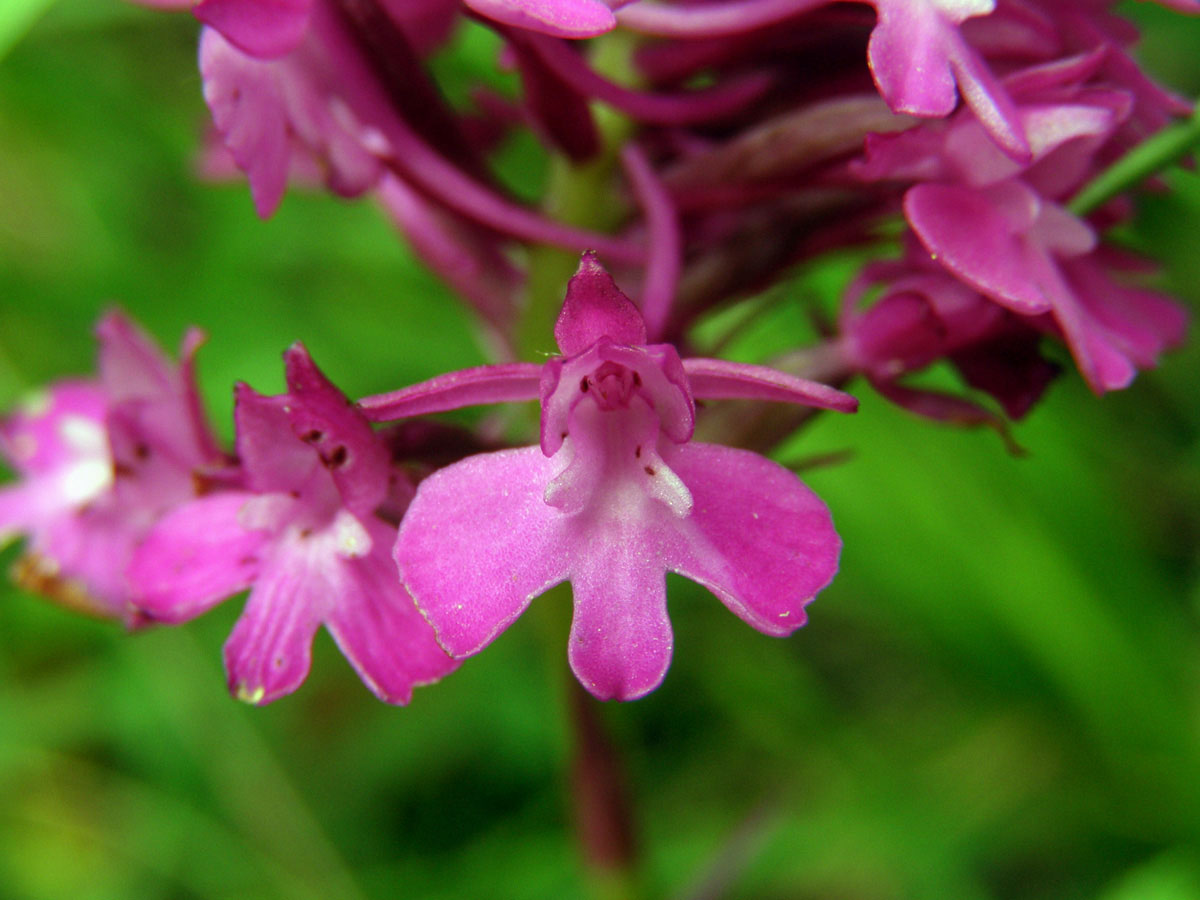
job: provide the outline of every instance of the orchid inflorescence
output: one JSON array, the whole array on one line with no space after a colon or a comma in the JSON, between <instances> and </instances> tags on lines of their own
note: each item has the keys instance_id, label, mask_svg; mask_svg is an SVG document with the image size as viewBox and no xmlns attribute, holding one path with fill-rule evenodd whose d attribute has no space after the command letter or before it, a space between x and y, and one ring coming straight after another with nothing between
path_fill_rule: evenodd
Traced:
<instances>
[{"instance_id":1,"label":"orchid inflorescence","mask_svg":"<svg viewBox=\"0 0 1200 900\"><path fill-rule=\"evenodd\" d=\"M353 402L321 372L300 342L284 353L287 393L274 397L237 385L234 448L222 448L205 418L193 369L200 333L187 334L177 365L120 312L99 322L99 376L57 382L3 421L0 446L20 480L0 490L0 538L26 535L17 580L76 608L139 628L184 622L243 590L249 599L224 649L230 690L257 705L293 692L308 675L313 634L323 624L367 686L384 701L400 704L494 640L541 593L569 581L575 602L567 655L578 681L598 699L637 699L661 684L673 652L665 574L696 580L755 630L782 637L805 623L805 607L836 575L841 544L827 506L791 471L765 456L817 410L855 412L857 401L840 390L858 375L885 398L931 420L1007 429L1038 402L1068 356L1095 394L1123 388L1184 336L1183 308L1136 281L1144 263L1100 238L1132 213L1124 193L1088 207L1078 199L1108 168L1192 109L1145 75L1127 53L1136 33L1100 0L869 0L861 4L795 0L605 3L600 0L287 0L156 1L153 6L189 6L204 24L198 62L215 129L208 169L230 162L245 174L258 215L271 216L291 184L320 182L340 196L373 195L418 255L475 311L498 361ZM818 337L760 365L692 355L698 323L745 300L748 318L797 268L851 247L868 257L831 317L813 313ZM516 97L479 85L468 109L447 103L427 61L461 28L486 29L498 38L498 65L519 75ZM541 207L519 201L491 164L504 139L528 128L557 165ZM423 417L469 406L539 401L537 440L509 440ZM943 360L960 376L958 391L932 390L914 378ZM1197 0L1163 2L1181 12L1200 12ZM554 280L568 258L576 274Z\"/></svg>"}]
</instances>

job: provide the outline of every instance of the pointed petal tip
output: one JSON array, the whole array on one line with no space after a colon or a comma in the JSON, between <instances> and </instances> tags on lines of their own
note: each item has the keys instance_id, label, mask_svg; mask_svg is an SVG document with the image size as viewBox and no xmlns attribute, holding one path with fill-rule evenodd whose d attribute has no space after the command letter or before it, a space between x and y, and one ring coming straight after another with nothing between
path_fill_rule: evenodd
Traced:
<instances>
[{"instance_id":1,"label":"pointed petal tip","mask_svg":"<svg viewBox=\"0 0 1200 900\"><path fill-rule=\"evenodd\" d=\"M233 388L235 407L235 421L238 408L252 405L257 401L261 401L265 399L264 395L259 394L256 390L247 383L243 381L236 381Z\"/></svg>"},{"instance_id":2,"label":"pointed petal tip","mask_svg":"<svg viewBox=\"0 0 1200 900\"><path fill-rule=\"evenodd\" d=\"M204 329L196 326L189 326L185 332L181 343L180 360L187 360L194 356L201 347L208 341L209 335Z\"/></svg>"},{"instance_id":3,"label":"pointed petal tip","mask_svg":"<svg viewBox=\"0 0 1200 900\"><path fill-rule=\"evenodd\" d=\"M121 308L113 306L107 309L96 323L94 331L98 339L102 340L110 338L135 327L131 318Z\"/></svg>"},{"instance_id":4,"label":"pointed petal tip","mask_svg":"<svg viewBox=\"0 0 1200 900\"><path fill-rule=\"evenodd\" d=\"M285 379L290 391L297 393L307 390L333 387L327 378L317 365L302 341L297 340L284 351Z\"/></svg>"},{"instance_id":5,"label":"pointed petal tip","mask_svg":"<svg viewBox=\"0 0 1200 900\"><path fill-rule=\"evenodd\" d=\"M563 306L554 329L555 338L563 355L573 356L584 351L602 337L607 337L616 343L630 345L645 345L647 338L645 322L634 303L618 288L612 277L599 261L594 251L586 251L581 257L579 267L568 283Z\"/></svg>"},{"instance_id":6,"label":"pointed petal tip","mask_svg":"<svg viewBox=\"0 0 1200 900\"><path fill-rule=\"evenodd\" d=\"M280 187L263 187L254 183L250 184L251 196L255 214L261 221L269 221L277 210L282 201L287 181L283 180Z\"/></svg>"}]
</instances>

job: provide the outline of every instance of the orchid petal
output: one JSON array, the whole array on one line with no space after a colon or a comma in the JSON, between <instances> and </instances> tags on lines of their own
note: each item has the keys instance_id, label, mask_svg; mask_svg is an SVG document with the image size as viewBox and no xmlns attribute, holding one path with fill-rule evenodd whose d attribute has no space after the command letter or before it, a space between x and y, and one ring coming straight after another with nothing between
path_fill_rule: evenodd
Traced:
<instances>
[{"instance_id":1,"label":"orchid petal","mask_svg":"<svg viewBox=\"0 0 1200 900\"><path fill-rule=\"evenodd\" d=\"M991 14L995 0L969 0L960 3L943 0L874 0L879 19L868 44L868 61L879 91L894 111L928 117L945 117L955 108L956 87L990 136L1013 158L1027 162L1031 154L1009 95L992 75L978 53L965 42L958 29L964 19Z\"/></svg>"},{"instance_id":2,"label":"orchid petal","mask_svg":"<svg viewBox=\"0 0 1200 900\"><path fill-rule=\"evenodd\" d=\"M616 19L611 9L599 0L466 0L466 5L481 15L501 23L561 38L585 38L597 36L612 30L616 25Z\"/></svg>"},{"instance_id":3,"label":"orchid petal","mask_svg":"<svg viewBox=\"0 0 1200 900\"><path fill-rule=\"evenodd\" d=\"M390 551L394 535L382 523L372 522L369 527L373 549L369 555L344 564L345 584L337 602L325 618L325 624L343 653L370 690L387 703L404 704L410 702L413 686L435 682L458 666L437 643L433 629L422 617L410 596L397 579Z\"/></svg>"},{"instance_id":4,"label":"orchid petal","mask_svg":"<svg viewBox=\"0 0 1200 900\"><path fill-rule=\"evenodd\" d=\"M1126 388L1138 373L1133 361L1122 350L1112 336L1070 290L1065 285L1054 305L1054 317L1060 328L1082 375L1096 394Z\"/></svg>"},{"instance_id":5,"label":"orchid petal","mask_svg":"<svg viewBox=\"0 0 1200 900\"><path fill-rule=\"evenodd\" d=\"M537 399L543 366L532 363L509 363L483 366L449 373L397 391L363 398L358 404L368 419L377 422L452 410L473 405L533 400Z\"/></svg>"},{"instance_id":6,"label":"orchid petal","mask_svg":"<svg viewBox=\"0 0 1200 900\"><path fill-rule=\"evenodd\" d=\"M276 548L259 573L244 609L224 647L224 658L230 691L239 699L255 705L268 703L296 690L307 676L311 661L311 644L320 620L317 610L339 591L340 585L331 582L330 575L318 559L304 550L300 540Z\"/></svg>"},{"instance_id":7,"label":"orchid petal","mask_svg":"<svg viewBox=\"0 0 1200 900\"><path fill-rule=\"evenodd\" d=\"M111 482L111 462L104 427L108 404L104 390L96 383L68 379L30 397L12 415L0 421L0 447L11 464L25 476L49 476L56 479L68 475L73 467L84 465L90 469L90 476L81 480L105 487ZM78 503L94 498L95 489L70 491L64 489L63 501ZM109 477L106 482L101 477L103 468L109 468Z\"/></svg>"},{"instance_id":8,"label":"orchid petal","mask_svg":"<svg viewBox=\"0 0 1200 900\"><path fill-rule=\"evenodd\" d=\"M992 139L1013 159L1027 164L1031 158L1031 149L1018 117L1015 105L1006 90L992 74L984 60L956 33L951 38L952 53L951 64L963 100Z\"/></svg>"},{"instance_id":9,"label":"orchid petal","mask_svg":"<svg viewBox=\"0 0 1200 900\"><path fill-rule=\"evenodd\" d=\"M1187 311L1175 301L1157 293L1120 284L1104 273L1100 265L1090 259L1078 259L1064 263L1064 270L1075 291L1114 338L1118 339L1139 366L1146 367L1154 365L1159 354L1168 348L1179 345L1184 339L1188 318Z\"/></svg>"},{"instance_id":10,"label":"orchid petal","mask_svg":"<svg viewBox=\"0 0 1200 900\"><path fill-rule=\"evenodd\" d=\"M184 335L180 352L180 375L184 390L184 400L191 423L191 429L200 456L206 460L214 461L222 459L222 452L205 414L203 402L198 387L195 358L199 349L207 340L207 334L198 328L189 328Z\"/></svg>"},{"instance_id":11,"label":"orchid petal","mask_svg":"<svg viewBox=\"0 0 1200 900\"><path fill-rule=\"evenodd\" d=\"M894 111L924 116L945 116L953 110L956 100L955 83L947 51L947 32L955 27L942 16L936 5L928 0L901 3L881 1L877 3L878 22L871 35L868 47L869 66L880 92Z\"/></svg>"},{"instance_id":12,"label":"orchid petal","mask_svg":"<svg viewBox=\"0 0 1200 900\"><path fill-rule=\"evenodd\" d=\"M582 255L579 267L568 283L565 301L554 328L556 342L564 355L570 357L581 353L605 336L616 344L639 345L646 343L646 325L640 313L630 299L621 291L593 253L588 252Z\"/></svg>"},{"instance_id":13,"label":"orchid petal","mask_svg":"<svg viewBox=\"0 0 1200 900\"><path fill-rule=\"evenodd\" d=\"M176 509L157 523L135 551L127 572L135 606L157 620L173 623L183 622L201 614L222 600L251 586L260 569L260 554L268 538L265 532L245 529L240 517L243 507L254 495L242 492L230 492L197 499Z\"/></svg>"},{"instance_id":14,"label":"orchid petal","mask_svg":"<svg viewBox=\"0 0 1200 900\"><path fill-rule=\"evenodd\" d=\"M220 32L229 41L247 54L260 59L272 59L285 55L298 45L307 28L312 0L202 0L193 10L196 18Z\"/></svg>"},{"instance_id":15,"label":"orchid petal","mask_svg":"<svg viewBox=\"0 0 1200 900\"><path fill-rule=\"evenodd\" d=\"M780 636L789 634L805 623L804 606L831 581L837 570L841 544L826 505L795 475L778 464L750 451L692 442L670 450L666 460L690 488L695 502L692 514L676 526L686 542L686 551L666 559L669 568L708 587L729 609L761 632Z\"/></svg>"},{"instance_id":16,"label":"orchid petal","mask_svg":"<svg viewBox=\"0 0 1200 900\"><path fill-rule=\"evenodd\" d=\"M568 655L572 670L586 689L601 700L634 700L648 693L661 684L672 657L673 639L667 612L665 573L658 544L673 537L656 522L657 514L644 523L625 523L598 531L571 574L574 608Z\"/></svg>"},{"instance_id":17,"label":"orchid petal","mask_svg":"<svg viewBox=\"0 0 1200 900\"><path fill-rule=\"evenodd\" d=\"M37 482L24 482L0 487L0 549L21 533L30 531L33 524L41 516L43 504L35 491L30 488Z\"/></svg>"},{"instance_id":18,"label":"orchid petal","mask_svg":"<svg viewBox=\"0 0 1200 900\"><path fill-rule=\"evenodd\" d=\"M179 394L181 385L177 371L153 341L128 317L116 310L105 315L96 326L95 331L99 344L98 366L102 385L111 404L158 394Z\"/></svg>"},{"instance_id":19,"label":"orchid petal","mask_svg":"<svg viewBox=\"0 0 1200 900\"><path fill-rule=\"evenodd\" d=\"M122 620L132 626L135 618L128 604L129 593L124 571L140 531L111 509L88 508L73 515L55 518L33 533L26 554L19 559L13 571L15 581L27 589L42 594L69 609L89 615Z\"/></svg>"},{"instance_id":20,"label":"orchid petal","mask_svg":"<svg viewBox=\"0 0 1200 900\"><path fill-rule=\"evenodd\" d=\"M319 458L312 448L294 438L287 409L289 399L286 395L266 397L240 382L235 388L235 416L237 453L244 471L246 486L259 493L286 492L297 490L308 482L319 463Z\"/></svg>"},{"instance_id":21,"label":"orchid petal","mask_svg":"<svg viewBox=\"0 0 1200 900\"><path fill-rule=\"evenodd\" d=\"M302 344L296 343L284 355L290 401L285 408L294 434L315 450L322 463L330 472L346 508L355 513L370 514L382 501L389 478L390 460L388 452L365 418L325 376L317 367Z\"/></svg>"},{"instance_id":22,"label":"orchid petal","mask_svg":"<svg viewBox=\"0 0 1200 900\"><path fill-rule=\"evenodd\" d=\"M768 367L709 358L687 358L682 361L694 396L701 399L727 399L742 398L780 401L845 412L856 412L859 401L850 395L821 383L793 376Z\"/></svg>"},{"instance_id":23,"label":"orchid petal","mask_svg":"<svg viewBox=\"0 0 1200 900\"><path fill-rule=\"evenodd\" d=\"M906 216L919 238L938 262L983 293L1022 314L1035 314L1047 311L1051 304L1046 282L1047 260L1026 242L1018 231L1022 224L1016 222L982 192L955 185L921 184L907 191L904 203Z\"/></svg>"},{"instance_id":24,"label":"orchid petal","mask_svg":"<svg viewBox=\"0 0 1200 900\"><path fill-rule=\"evenodd\" d=\"M555 466L536 446L470 457L443 469L423 481L400 527L394 554L402 581L437 634L439 644L454 657L471 655L484 647L521 614L533 598L568 577L568 560L559 530L560 512L542 500Z\"/></svg>"},{"instance_id":25,"label":"orchid petal","mask_svg":"<svg viewBox=\"0 0 1200 900\"><path fill-rule=\"evenodd\" d=\"M243 55L216 30L205 28L201 35L199 57L204 97L213 117L213 123L238 167L246 174L257 214L262 218L268 218L278 206L286 189L291 152L285 103L277 69L272 64Z\"/></svg>"}]
</instances>

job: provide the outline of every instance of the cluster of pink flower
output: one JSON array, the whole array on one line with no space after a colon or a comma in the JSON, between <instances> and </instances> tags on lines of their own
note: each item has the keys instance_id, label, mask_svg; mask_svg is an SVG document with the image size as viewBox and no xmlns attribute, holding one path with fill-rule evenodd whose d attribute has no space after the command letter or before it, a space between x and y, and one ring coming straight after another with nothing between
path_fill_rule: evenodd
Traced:
<instances>
[{"instance_id":1,"label":"cluster of pink flower","mask_svg":"<svg viewBox=\"0 0 1200 900\"><path fill-rule=\"evenodd\" d=\"M646 327L637 309L593 258L586 256L570 287L555 333L563 354L543 364L512 363L466 370L354 405L325 378L300 344L285 352L288 393L267 398L240 384L236 394L236 458L217 451L201 418L190 366L196 338L187 339L183 372L172 367L126 319L111 314L101 325L100 382L66 382L4 425L3 446L26 480L0 493L0 532L22 530L31 536L25 566L34 585L134 625L189 620L234 593L250 588L248 604L224 650L231 690L250 703L268 702L296 689L307 675L314 630L324 623L366 684L384 701L407 703L414 685L436 680L491 641L538 593L569 579L576 592L569 660L583 684L600 698L634 699L659 685L670 660L672 641L666 614L665 572L674 570L705 584L745 621L770 634L788 634L804 622L804 605L834 576L840 544L825 505L786 469L752 452L692 442L696 397L762 397L851 412L856 401L837 390L757 366L707 359L682 360L669 344L646 345ZM473 404L541 398L541 446L476 454L434 471L415 492L408 464L446 455L447 442L438 429L375 431L369 421L395 419Z\"/></svg>"},{"instance_id":2,"label":"cluster of pink flower","mask_svg":"<svg viewBox=\"0 0 1200 900\"><path fill-rule=\"evenodd\" d=\"M475 308L511 361L519 342L535 244L586 251L553 330L561 353L543 364L503 361L351 404L297 345L285 353L288 393L270 398L238 386L236 455L223 453L204 424L192 377L193 334L176 369L120 315L100 323L100 380L64 382L4 423L0 446L24 479L0 491L0 535L28 534L20 575L27 584L132 625L186 620L242 589L250 599L224 651L232 691L255 704L292 692L307 675L312 634L323 623L366 683L381 699L398 703L492 641L542 591L570 580L576 603L568 656L578 679L599 698L635 699L661 683L672 652L664 573L676 571L700 583L757 630L783 636L803 624L805 604L833 578L841 545L826 508L793 474L755 452L693 442L697 399L747 399L853 412L855 400L802 374L839 384L861 373L882 395L926 417L965 423L1003 422L982 400L916 388L907 376L943 359L1013 419L1026 414L1058 371L1041 348L1060 340L1096 393L1123 387L1182 336L1186 316L1173 301L1113 277L1139 264L1098 241L1097 232L1129 215L1121 196L1080 217L1067 209L1085 183L1190 106L1151 82L1125 52L1135 35L1098 0L868 0L865 6L809 0L607 4L598 0L467 0L468 14L503 38L501 64L517 69L523 89L516 100L480 89L470 112L447 105L425 63L464 12L454 0L200 0L200 70L223 150L247 176L258 213L271 214L292 178L318 178L339 195L375 194L422 258ZM847 245L881 245L899 213L907 223L899 257L869 263L848 290L824 343L792 371L679 355L700 316L782 280L797 263ZM560 223L513 198L491 172L488 156L510 130L530 127L552 152L607 173L613 234ZM541 400L540 446L495 450L468 433L418 421L376 430L383 423L480 403ZM638 36L617 71L597 71L582 40L617 30ZM622 113L625 126L605 132L594 116L597 102ZM1198 0L1163 1L1182 12L1200 12ZM619 291L600 258L639 301Z\"/></svg>"}]
</instances>

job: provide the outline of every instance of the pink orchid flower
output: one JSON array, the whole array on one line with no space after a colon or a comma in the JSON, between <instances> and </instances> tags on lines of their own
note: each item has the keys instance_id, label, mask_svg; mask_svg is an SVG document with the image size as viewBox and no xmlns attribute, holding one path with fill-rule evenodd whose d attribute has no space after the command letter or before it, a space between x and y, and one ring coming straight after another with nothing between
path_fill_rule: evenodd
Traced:
<instances>
[{"instance_id":1,"label":"pink orchid flower","mask_svg":"<svg viewBox=\"0 0 1200 900\"><path fill-rule=\"evenodd\" d=\"M646 323L592 255L586 255L570 284L554 333L562 354L545 363L493 366L453 373L397 392L360 401L368 416L382 420L488 402L541 398L541 445L477 455L440 470L423 481L402 523L394 552L402 580L451 656L466 657L480 651L521 614L533 598L562 581L572 582L575 614L569 642L570 665L582 684L599 699L636 699L662 683L674 644L666 607L665 572L674 571L707 586L735 614L764 633L783 637L805 623L805 605L830 582L837 569L840 543L826 505L789 470L752 452L692 442L696 398L754 397L853 412L856 400L832 388L757 366L707 359L682 360L670 344L647 345Z\"/></svg>"},{"instance_id":2,"label":"pink orchid flower","mask_svg":"<svg viewBox=\"0 0 1200 900\"><path fill-rule=\"evenodd\" d=\"M192 369L193 356L203 337L192 331L184 339L181 365L172 364L139 328L119 313L111 313L99 322L99 379L61 381L0 425L0 448L22 477L20 483L0 489L0 542L23 533L28 536L27 552L18 569L26 586L81 611L138 625L124 571L138 541L165 512L193 496L204 472L224 462L202 417Z\"/></svg>"},{"instance_id":3,"label":"pink orchid flower","mask_svg":"<svg viewBox=\"0 0 1200 900\"><path fill-rule=\"evenodd\" d=\"M323 623L367 686L389 703L408 703L414 686L435 681L455 668L395 577L389 554L396 530L374 514L390 497L394 476L386 446L363 417L320 372L302 346L296 345L285 354L289 393L267 398L240 384L236 395L237 448L244 475L242 487L197 499L177 509L154 528L138 550L128 572L139 608L155 619L175 623L194 618L231 594L250 588L249 600L224 649L230 689L238 698L254 704L268 703L297 689L309 672L312 639Z\"/></svg>"},{"instance_id":4,"label":"pink orchid flower","mask_svg":"<svg viewBox=\"0 0 1200 900\"><path fill-rule=\"evenodd\" d=\"M910 189L905 198L905 215L930 254L954 276L1022 317L1051 314L1085 379L1096 394L1127 387L1139 369L1154 366L1163 350L1182 342L1188 317L1182 307L1165 296L1110 281L1092 228L1062 207L1042 198L1020 179L1013 179L983 188L944 184L922 184Z\"/></svg>"}]
</instances>

